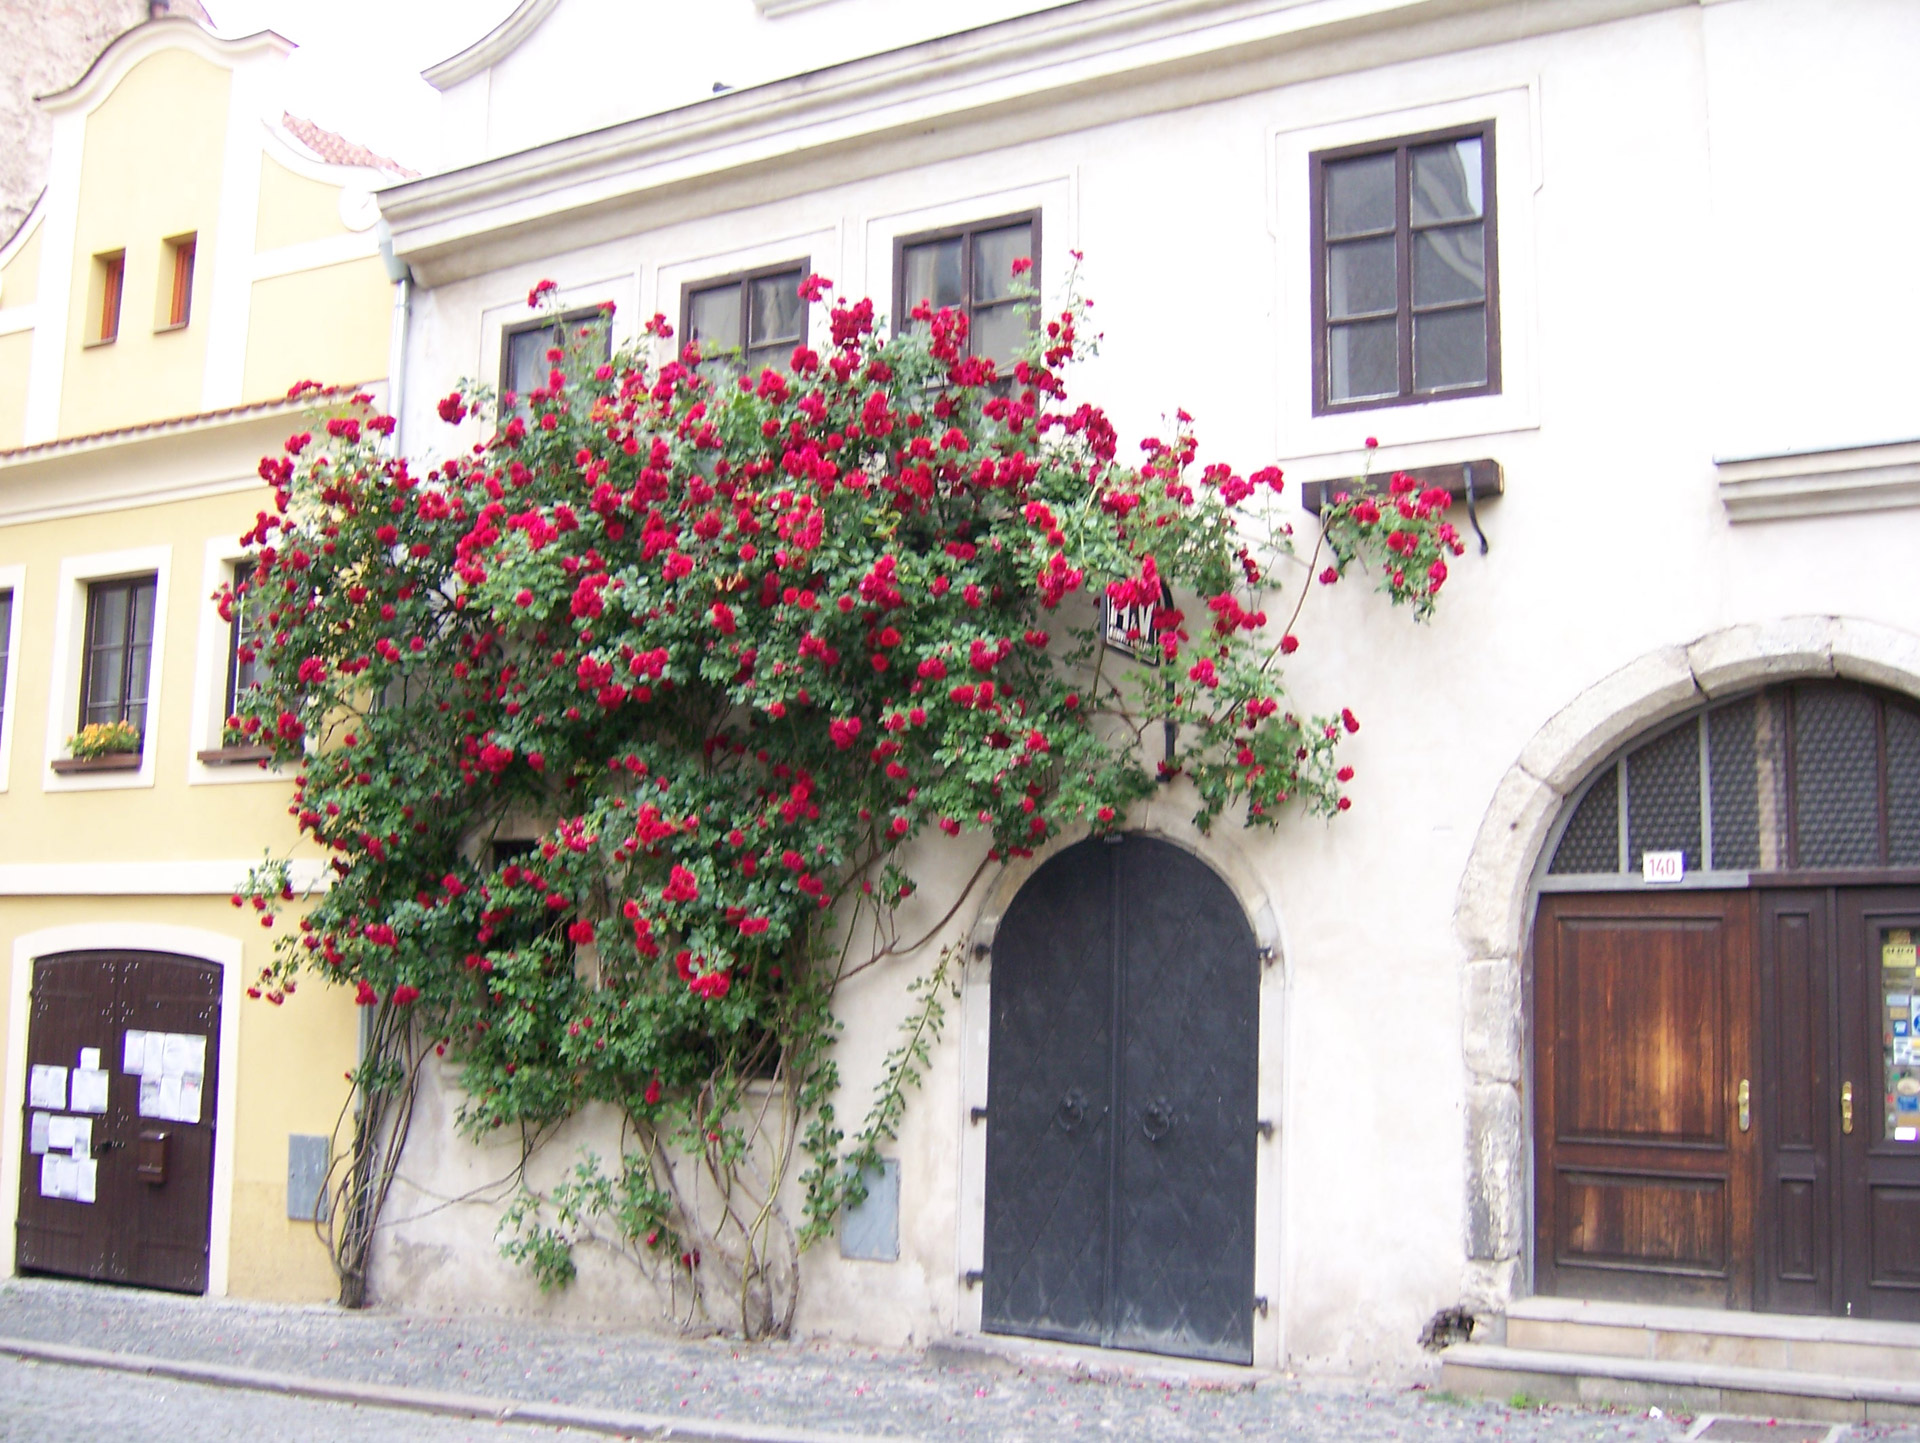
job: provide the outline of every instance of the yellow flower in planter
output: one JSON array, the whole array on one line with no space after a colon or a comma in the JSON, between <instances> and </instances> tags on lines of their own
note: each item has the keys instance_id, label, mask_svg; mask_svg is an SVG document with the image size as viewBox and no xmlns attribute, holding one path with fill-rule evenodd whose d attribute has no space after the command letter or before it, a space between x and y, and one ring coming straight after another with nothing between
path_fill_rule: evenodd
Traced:
<instances>
[{"instance_id":1,"label":"yellow flower in planter","mask_svg":"<svg viewBox=\"0 0 1920 1443\"><path fill-rule=\"evenodd\" d=\"M70 755L77 760L87 760L110 755L138 752L141 746L141 736L137 729L127 720L88 725L68 740Z\"/></svg>"}]
</instances>

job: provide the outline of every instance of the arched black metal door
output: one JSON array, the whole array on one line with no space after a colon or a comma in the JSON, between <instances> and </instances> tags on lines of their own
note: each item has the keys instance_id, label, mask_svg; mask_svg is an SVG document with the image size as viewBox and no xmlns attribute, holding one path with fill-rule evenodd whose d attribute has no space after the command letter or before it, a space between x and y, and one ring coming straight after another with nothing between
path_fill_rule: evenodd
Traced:
<instances>
[{"instance_id":1,"label":"arched black metal door","mask_svg":"<svg viewBox=\"0 0 1920 1443\"><path fill-rule=\"evenodd\" d=\"M992 971L983 1318L988 1331L1245 1363L1251 1363L1259 963L1254 936L1231 890L1197 858L1162 840L1132 836L1081 843L1046 863L1017 895L996 933Z\"/></svg>"}]
</instances>

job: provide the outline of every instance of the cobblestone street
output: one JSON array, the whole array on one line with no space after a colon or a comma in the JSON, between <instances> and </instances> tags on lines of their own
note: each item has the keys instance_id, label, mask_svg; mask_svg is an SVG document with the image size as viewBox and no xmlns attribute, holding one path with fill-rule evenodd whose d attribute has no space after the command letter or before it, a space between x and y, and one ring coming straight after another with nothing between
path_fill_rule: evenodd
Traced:
<instances>
[{"instance_id":1,"label":"cobblestone street","mask_svg":"<svg viewBox=\"0 0 1920 1443\"><path fill-rule=\"evenodd\" d=\"M1339 1443L1424 1439L1497 1439L1507 1443L1560 1443L1564 1440L1678 1440L1687 1420L1559 1407L1533 1408L1457 1399L1421 1389L1375 1387L1324 1380L1266 1379L1252 1389L1227 1390L1148 1379L1091 1380L1048 1369L1014 1372L937 1366L916 1355L820 1344L747 1346L722 1341L682 1342L635 1332L601 1331L501 1318L448 1318L204 1300L44 1280L0 1284L0 1336L267 1373L614 1410L706 1424L703 1436L757 1438L783 1428L835 1435L1030 1443L1076 1436L1152 1440L1263 1438ZM264 1432L305 1439L521 1440L596 1436L580 1430L444 1417L14 1358L0 1360L0 1438L23 1441L60 1437L172 1440L258 1439ZM1920 1443L1920 1428L1854 1427L1846 1439Z\"/></svg>"}]
</instances>

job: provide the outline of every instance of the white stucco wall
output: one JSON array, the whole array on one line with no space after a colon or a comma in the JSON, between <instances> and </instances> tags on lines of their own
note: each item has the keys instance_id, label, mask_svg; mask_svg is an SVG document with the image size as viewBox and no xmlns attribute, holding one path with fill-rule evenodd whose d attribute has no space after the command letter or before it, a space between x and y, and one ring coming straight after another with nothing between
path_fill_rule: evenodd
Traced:
<instances>
[{"instance_id":1,"label":"white stucco wall","mask_svg":"<svg viewBox=\"0 0 1920 1443\"><path fill-rule=\"evenodd\" d=\"M408 395L427 399L497 367L497 330L542 275L585 300L602 291L634 314L677 313L682 282L792 255L888 306L893 235L1038 205L1044 216L1043 277L1051 292L1076 247L1107 343L1072 384L1110 409L1124 437L1151 434L1177 405L1197 417L1207 459L1285 466L1294 482L1350 474L1376 434L1379 469L1492 456L1505 466L1507 495L1481 508L1492 551L1459 559L1437 620L1415 628L1357 581L1309 597L1289 678L1305 706L1356 710L1354 810L1332 825L1293 817L1275 834L1222 833L1209 844L1225 868L1257 872L1273 905L1285 957L1261 1041L1280 1089L1278 1149L1259 1202L1274 1303L1255 1356L1328 1370L1405 1374L1423 1366L1413 1339L1431 1313L1487 1282L1467 1264L1467 1096L1461 984L1473 954L1454 924L1464 867L1500 781L1548 718L1633 659L1738 624L1808 613L1906 625L1904 566L1920 533L1913 509L1734 525L1717 493L1714 459L1775 449L1859 445L1915 435L1917 284L1906 246L1915 197L1895 184L1920 100L1899 79L1920 55L1920 9L1891 0L1858 0L1840 22L1812 0L1724 0L1373 68L1357 53L1343 70L1233 99L1006 144L985 128L979 152L821 183L779 204L744 204L424 289L417 298ZM1501 395L1313 419L1309 404L1307 161L1311 150L1492 117L1497 128L1503 378ZM902 1136L903 1257L893 1265L813 1259L802 1327L897 1343L968 1328L978 1312L959 1275L977 1262L978 1198L966 1184L968 1077L984 1077L956 1015ZM905 1005L903 980L932 954L847 992L842 1115L858 1114ZM505 1265L485 1262L480 1228L434 1301L497 1299ZM920 850L929 916L974 859L959 845ZM445 435L423 399L408 434ZM1494 1285L1525 1287L1524 1269L1507 1266Z\"/></svg>"}]
</instances>

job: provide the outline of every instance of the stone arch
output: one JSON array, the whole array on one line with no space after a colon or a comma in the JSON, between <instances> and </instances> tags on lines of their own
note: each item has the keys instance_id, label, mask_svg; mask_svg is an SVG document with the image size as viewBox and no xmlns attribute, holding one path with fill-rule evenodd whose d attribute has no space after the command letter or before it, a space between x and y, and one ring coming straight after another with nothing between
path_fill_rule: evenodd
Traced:
<instances>
[{"instance_id":1,"label":"stone arch","mask_svg":"<svg viewBox=\"0 0 1920 1443\"><path fill-rule=\"evenodd\" d=\"M1582 691L1538 730L1497 785L1472 846L1457 896L1454 925L1467 959L1462 973L1463 1056L1466 1067L1468 1301L1497 1311L1511 1296L1520 1277L1530 1217L1529 1139L1521 1086L1527 1062L1523 979L1534 877L1555 820L1592 769L1634 737L1694 707L1778 680L1836 678L1867 683L1920 699L1920 635L1872 621L1846 617L1802 616L1731 627L1643 655Z\"/></svg>"}]
</instances>

